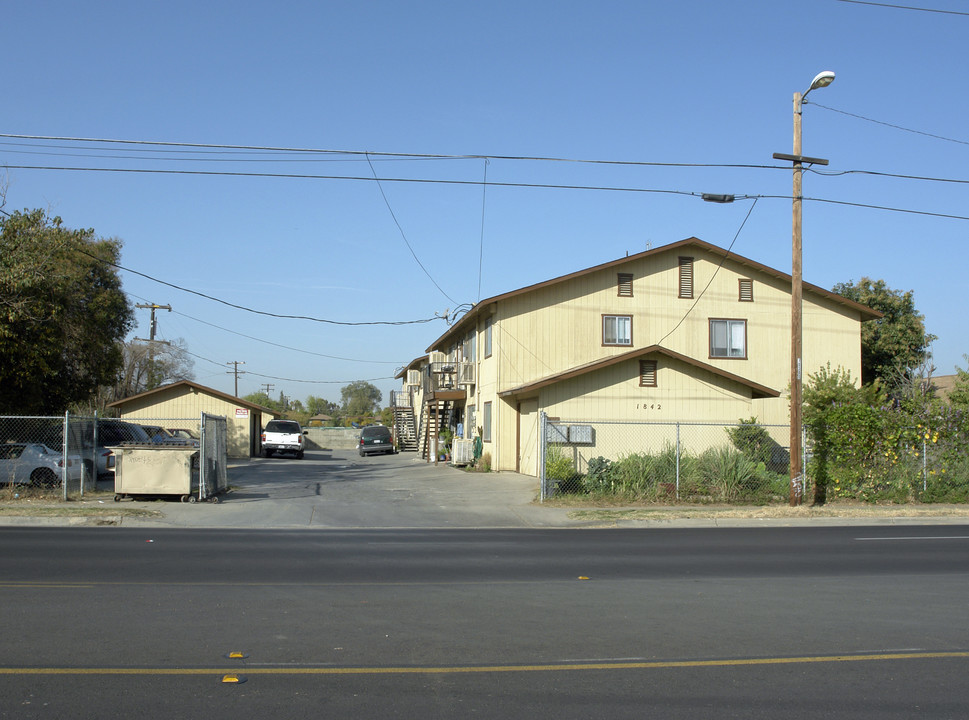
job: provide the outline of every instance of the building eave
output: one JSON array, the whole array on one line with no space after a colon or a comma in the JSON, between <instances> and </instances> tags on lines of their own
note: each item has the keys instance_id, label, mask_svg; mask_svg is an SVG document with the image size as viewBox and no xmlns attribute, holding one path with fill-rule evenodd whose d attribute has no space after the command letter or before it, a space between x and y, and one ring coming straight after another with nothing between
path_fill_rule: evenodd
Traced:
<instances>
[{"instance_id":1,"label":"building eave","mask_svg":"<svg viewBox=\"0 0 969 720\"><path fill-rule=\"evenodd\" d=\"M498 397L505 398L522 397L535 394L543 388L567 380L650 354L659 354L698 368L751 389L753 398L775 398L781 396L778 391L717 367L657 345L653 345L648 347L634 350L578 366L498 393Z\"/></svg>"}]
</instances>

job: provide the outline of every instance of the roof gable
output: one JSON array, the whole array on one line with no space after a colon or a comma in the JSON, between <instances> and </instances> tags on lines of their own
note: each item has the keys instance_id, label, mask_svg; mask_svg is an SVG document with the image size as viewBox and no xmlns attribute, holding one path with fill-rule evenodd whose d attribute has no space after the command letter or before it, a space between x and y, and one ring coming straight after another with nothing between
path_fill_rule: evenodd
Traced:
<instances>
[{"instance_id":1,"label":"roof gable","mask_svg":"<svg viewBox=\"0 0 969 720\"><path fill-rule=\"evenodd\" d=\"M694 237L686 239L594 266L552 279L527 286L485 299L479 302L466 314L427 348L426 352L445 346L453 339L463 334L477 317L490 305L518 296L546 288L594 273L636 262L643 259L670 253L677 253L689 248L696 248L745 266L790 284L792 280L791 275L736 254L720 247ZM803 282L804 292L817 295L859 312L862 321L880 318L882 314L866 306L815 285Z\"/></svg>"},{"instance_id":2,"label":"roof gable","mask_svg":"<svg viewBox=\"0 0 969 720\"><path fill-rule=\"evenodd\" d=\"M119 408L129 402L146 398L150 396L175 389L181 389L192 390L222 399L248 409L274 415L279 415L277 411L249 402L245 400L194 382L186 380L182 380L155 388L108 404L107 407L115 407Z\"/></svg>"},{"instance_id":3,"label":"roof gable","mask_svg":"<svg viewBox=\"0 0 969 720\"><path fill-rule=\"evenodd\" d=\"M745 386L751 389L753 398L775 398L780 396L780 392L714 366L657 345L653 345L648 347L634 350L589 363L498 393L499 397L508 397L527 394L562 381L597 371L616 364L650 354L659 354L704 370L718 376Z\"/></svg>"}]
</instances>

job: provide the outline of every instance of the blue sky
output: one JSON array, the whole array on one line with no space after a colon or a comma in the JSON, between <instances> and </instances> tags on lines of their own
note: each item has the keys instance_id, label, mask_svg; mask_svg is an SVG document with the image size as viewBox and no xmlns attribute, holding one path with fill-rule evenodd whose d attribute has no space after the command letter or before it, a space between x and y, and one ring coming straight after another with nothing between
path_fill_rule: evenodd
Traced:
<instances>
[{"instance_id":1,"label":"blue sky","mask_svg":"<svg viewBox=\"0 0 969 720\"><path fill-rule=\"evenodd\" d=\"M725 247L790 273L791 173L771 153L792 151L792 96L823 69L837 72L835 84L811 94L803 115L803 154L831 160L822 173L860 170L962 181L955 183L855 174L804 174L804 196L804 211L804 279L823 287L868 276L913 293L925 316L938 375L952 373L969 349L964 299L969 245L967 94L969 16L909 10L835 0L661 3L657 2L285 2L262 6L223 2L79 3L38 1L12 4L5 12L7 75L0 134L367 152L375 155L267 153L0 137L0 164L7 165L7 210L42 207L74 226L124 240L122 265L167 282L265 312L353 322L405 321L432 318L458 306L692 235ZM274 396L338 399L347 381L369 379L389 397L394 374L448 328L443 319L424 324L343 326L250 314L122 271L131 301L170 304L175 312L159 314L159 338L186 340L198 382L232 392L228 361L244 361L240 395L272 383ZM777 168L673 167L502 159L498 156L705 165L759 165ZM689 194L707 192L764 197L726 205L708 204ZM371 178L453 180L454 184L280 177L285 174ZM956 0L912 0L903 4L965 13L969 7ZM169 174L14 168L10 166L178 170ZM403 158L378 153L491 156L492 160ZM627 188L623 191L512 187L500 183ZM138 311L138 336L147 336L148 312ZM197 171L275 175L197 175ZM857 207L870 204L928 214Z\"/></svg>"}]
</instances>

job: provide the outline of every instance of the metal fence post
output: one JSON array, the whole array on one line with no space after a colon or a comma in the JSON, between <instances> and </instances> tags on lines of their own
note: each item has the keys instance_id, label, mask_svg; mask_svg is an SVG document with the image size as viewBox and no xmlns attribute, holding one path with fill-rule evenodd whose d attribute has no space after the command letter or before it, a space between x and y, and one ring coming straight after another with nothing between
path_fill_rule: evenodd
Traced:
<instances>
[{"instance_id":1,"label":"metal fence post","mask_svg":"<svg viewBox=\"0 0 969 720\"><path fill-rule=\"evenodd\" d=\"M546 448L545 444L547 416L544 411L540 411L539 424L539 435L538 440L539 446L538 450L540 487L540 500L544 502L546 495L546 461L545 452Z\"/></svg>"},{"instance_id":2,"label":"metal fence post","mask_svg":"<svg viewBox=\"0 0 969 720\"><path fill-rule=\"evenodd\" d=\"M678 421L676 424L676 499L680 500L680 462L681 454L680 431L680 424Z\"/></svg>"},{"instance_id":3,"label":"metal fence post","mask_svg":"<svg viewBox=\"0 0 969 720\"><path fill-rule=\"evenodd\" d=\"M62 432L62 451L61 478L63 498L65 502L68 498L68 446L69 438L68 434L69 418L69 411L65 411Z\"/></svg>"},{"instance_id":4,"label":"metal fence post","mask_svg":"<svg viewBox=\"0 0 969 720\"><path fill-rule=\"evenodd\" d=\"M927 492L927 442L923 433L922 444L922 464L923 486L923 493Z\"/></svg>"},{"instance_id":5,"label":"metal fence post","mask_svg":"<svg viewBox=\"0 0 969 720\"><path fill-rule=\"evenodd\" d=\"M807 427L802 424L801 431L801 439L802 459L801 466L802 470L801 475L801 503L806 495L807 487L807 470L808 466L807 447Z\"/></svg>"},{"instance_id":6,"label":"metal fence post","mask_svg":"<svg viewBox=\"0 0 969 720\"><path fill-rule=\"evenodd\" d=\"M207 477L208 454L207 449L206 414L203 410L200 414L200 454L199 461L200 465L199 470L199 499L205 498L205 492Z\"/></svg>"}]
</instances>

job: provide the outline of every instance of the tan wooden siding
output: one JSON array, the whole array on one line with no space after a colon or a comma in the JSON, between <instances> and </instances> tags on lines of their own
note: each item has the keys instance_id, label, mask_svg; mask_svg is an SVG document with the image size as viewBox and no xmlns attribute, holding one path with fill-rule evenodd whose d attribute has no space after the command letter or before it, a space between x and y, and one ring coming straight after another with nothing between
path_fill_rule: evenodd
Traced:
<instances>
[{"instance_id":1,"label":"tan wooden siding","mask_svg":"<svg viewBox=\"0 0 969 720\"><path fill-rule=\"evenodd\" d=\"M174 388L142 398L136 398L122 406L122 418L136 422L160 419L194 419L194 424L190 429L199 430L198 425L202 412L227 417L227 450L230 457L249 457L252 440L252 433L258 434L262 430L255 421L258 415L257 411L249 410L248 417L236 417L236 409L243 407L220 398L182 388ZM263 425L270 418L262 418Z\"/></svg>"}]
</instances>

